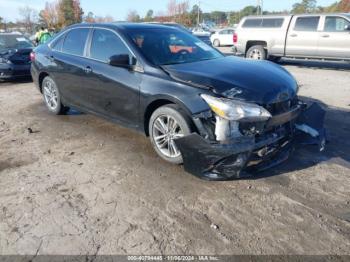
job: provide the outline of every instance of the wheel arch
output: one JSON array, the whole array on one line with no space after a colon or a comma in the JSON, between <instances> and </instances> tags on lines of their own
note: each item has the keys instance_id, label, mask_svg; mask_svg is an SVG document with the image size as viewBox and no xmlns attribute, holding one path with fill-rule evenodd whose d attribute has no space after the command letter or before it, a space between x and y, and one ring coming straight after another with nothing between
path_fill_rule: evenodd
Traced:
<instances>
[{"instance_id":1,"label":"wheel arch","mask_svg":"<svg viewBox=\"0 0 350 262\"><path fill-rule=\"evenodd\" d=\"M45 77L49 76L50 75L46 72L41 72L39 75L38 79L39 89L42 94L42 84Z\"/></svg>"},{"instance_id":2,"label":"wheel arch","mask_svg":"<svg viewBox=\"0 0 350 262\"><path fill-rule=\"evenodd\" d=\"M267 48L267 42L262 40L250 40L252 41L248 41L246 45L245 53L246 55L248 51L252 46L259 45L263 46L266 50Z\"/></svg>"},{"instance_id":3,"label":"wheel arch","mask_svg":"<svg viewBox=\"0 0 350 262\"><path fill-rule=\"evenodd\" d=\"M190 110L185 106L185 104L176 98L168 96L162 96L156 98L149 102L144 111L143 120L144 132L148 137L149 135L149 122L152 115L157 109L163 106L173 104L171 105L176 105L180 107L192 121L192 114Z\"/></svg>"}]
</instances>

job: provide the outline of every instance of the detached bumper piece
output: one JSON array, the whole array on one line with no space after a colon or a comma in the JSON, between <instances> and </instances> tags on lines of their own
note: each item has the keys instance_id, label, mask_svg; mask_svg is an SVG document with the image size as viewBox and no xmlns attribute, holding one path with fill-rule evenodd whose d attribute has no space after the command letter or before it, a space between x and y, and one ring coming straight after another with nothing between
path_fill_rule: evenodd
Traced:
<instances>
[{"instance_id":1,"label":"detached bumper piece","mask_svg":"<svg viewBox=\"0 0 350 262\"><path fill-rule=\"evenodd\" d=\"M321 152L324 148L326 143L325 131L323 127L325 112L318 104L313 104L308 109L296 108L287 113L272 118L266 125L267 130L273 128L273 131L269 131L265 134L257 137L249 136L244 136L231 140L226 143L219 143L208 140L197 134L193 134L176 140L177 145L182 154L184 162L184 167L186 171L202 179L214 181L222 181L252 177L254 173L263 171L273 167L287 160L293 150L296 143L307 145L314 144L318 145Z\"/></svg>"}]
</instances>

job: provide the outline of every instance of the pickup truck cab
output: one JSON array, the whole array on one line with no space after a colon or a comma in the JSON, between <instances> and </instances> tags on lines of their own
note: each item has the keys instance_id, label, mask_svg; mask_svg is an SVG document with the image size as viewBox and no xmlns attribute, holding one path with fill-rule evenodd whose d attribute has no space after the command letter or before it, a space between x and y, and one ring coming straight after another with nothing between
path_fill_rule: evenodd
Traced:
<instances>
[{"instance_id":1,"label":"pickup truck cab","mask_svg":"<svg viewBox=\"0 0 350 262\"><path fill-rule=\"evenodd\" d=\"M350 14L319 14L272 16L252 16L243 18L236 31L234 39L235 43L235 47L237 55L243 55L247 58L265 60L263 59L277 60L282 57L307 58L338 60L350 60Z\"/></svg>"}]
</instances>

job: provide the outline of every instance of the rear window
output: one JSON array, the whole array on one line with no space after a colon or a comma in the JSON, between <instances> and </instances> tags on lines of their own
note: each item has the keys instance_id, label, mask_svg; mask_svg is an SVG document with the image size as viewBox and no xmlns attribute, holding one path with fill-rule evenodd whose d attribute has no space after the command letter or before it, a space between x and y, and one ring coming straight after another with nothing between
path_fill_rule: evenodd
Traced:
<instances>
[{"instance_id":1,"label":"rear window","mask_svg":"<svg viewBox=\"0 0 350 262\"><path fill-rule=\"evenodd\" d=\"M317 31L320 18L321 17L300 17L298 18L297 18L294 30L299 31Z\"/></svg>"},{"instance_id":2,"label":"rear window","mask_svg":"<svg viewBox=\"0 0 350 262\"><path fill-rule=\"evenodd\" d=\"M14 49L31 48L34 46L33 45L30 40L21 35L12 34L14 35L8 34L3 34L5 35L0 35L0 52L2 52L9 49Z\"/></svg>"},{"instance_id":3,"label":"rear window","mask_svg":"<svg viewBox=\"0 0 350 262\"><path fill-rule=\"evenodd\" d=\"M50 46L51 46L52 49L57 51L61 51L62 49L63 44L65 37L65 35L63 35L58 38L54 40L53 41Z\"/></svg>"},{"instance_id":4,"label":"rear window","mask_svg":"<svg viewBox=\"0 0 350 262\"><path fill-rule=\"evenodd\" d=\"M269 28L278 28L282 27L284 20L285 19L282 18L278 19L263 19L262 27Z\"/></svg>"},{"instance_id":5,"label":"rear window","mask_svg":"<svg viewBox=\"0 0 350 262\"><path fill-rule=\"evenodd\" d=\"M263 18L265 19L260 18L257 18L253 19L247 19L244 23L242 27L245 28L281 28L283 24L284 20L284 18Z\"/></svg>"},{"instance_id":6,"label":"rear window","mask_svg":"<svg viewBox=\"0 0 350 262\"><path fill-rule=\"evenodd\" d=\"M89 29L85 28L74 29L68 32L65 39L62 49L62 53L63 52L70 54L79 56L83 56L84 52L85 45L89 31Z\"/></svg>"},{"instance_id":7,"label":"rear window","mask_svg":"<svg viewBox=\"0 0 350 262\"><path fill-rule=\"evenodd\" d=\"M247 28L261 27L262 23L262 19L247 19L244 23L242 27Z\"/></svg>"}]
</instances>

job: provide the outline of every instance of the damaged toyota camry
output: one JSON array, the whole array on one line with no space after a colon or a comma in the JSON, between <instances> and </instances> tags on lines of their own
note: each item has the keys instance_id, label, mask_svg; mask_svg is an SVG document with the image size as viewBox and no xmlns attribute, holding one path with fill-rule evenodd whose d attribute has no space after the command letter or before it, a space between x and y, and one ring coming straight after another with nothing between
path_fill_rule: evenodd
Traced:
<instances>
[{"instance_id":1,"label":"damaged toyota camry","mask_svg":"<svg viewBox=\"0 0 350 262\"><path fill-rule=\"evenodd\" d=\"M79 24L67 28L46 45L42 45L35 49L32 55L32 76L43 97L48 110L54 114L65 114L71 107L83 112L92 113L128 127L136 129L149 136L154 149L161 158L173 164L183 164L186 171L206 180L228 180L250 176L279 164L288 158L296 143L317 144L322 151L325 146L325 132L323 126L325 111L317 104L308 105L298 99L298 84L291 74L281 67L266 61L257 61L225 56L215 49L190 34L178 29L161 25L117 23L113 24Z\"/></svg>"}]
</instances>

